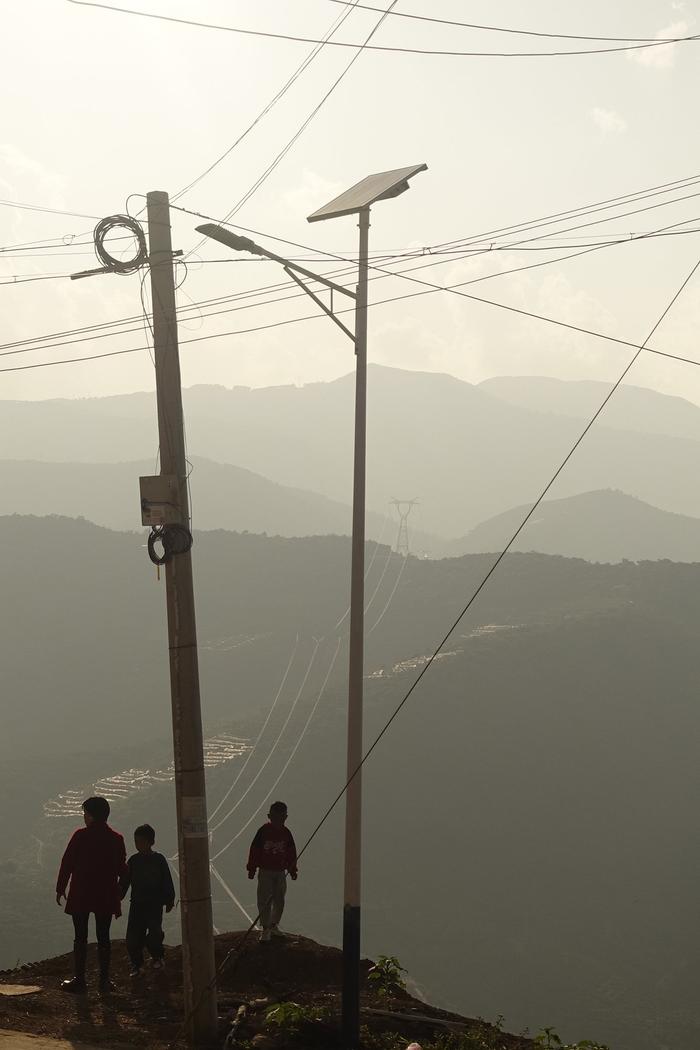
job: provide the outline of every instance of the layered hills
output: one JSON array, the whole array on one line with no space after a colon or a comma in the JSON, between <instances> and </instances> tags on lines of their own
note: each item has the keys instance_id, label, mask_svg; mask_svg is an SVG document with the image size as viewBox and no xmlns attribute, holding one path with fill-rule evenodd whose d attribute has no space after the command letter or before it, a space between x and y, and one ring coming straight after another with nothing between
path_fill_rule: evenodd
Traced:
<instances>
[{"instance_id":1,"label":"layered hills","mask_svg":"<svg viewBox=\"0 0 700 1050\"><path fill-rule=\"evenodd\" d=\"M660 1030L674 1050L694 1050L700 1033L693 982L700 961L692 924L700 850L692 837L699 723L696 699L700 566L665 562L602 564L520 552L507 558L402 709L365 766L365 952L372 956L391 948L429 999L470 1016L505 1017L511 1031L551 1024L572 1041L583 1033L623 1050L658 1050ZM170 724L163 591L136 535L97 528L87 522L16 517L0 519L4 562L1 642L3 695L7 700L0 787L13 804L3 810L0 886L3 965L64 951L69 932L51 894L58 856L77 817L45 808L48 799L85 797L99 779L113 783L114 824L127 832L145 819L156 826L162 852L175 852L172 785L167 776ZM230 790L246 756L211 765L208 777L215 868L249 914L256 904L244 871L248 843L272 794L288 800L292 830L302 844L342 785L346 712L348 538L288 539L214 532L196 534L194 547L205 734L248 740L249 763L235 790ZM380 587L367 615L366 746L397 708L430 653L493 562L492 554L427 562L368 545L368 598ZM288 902L287 926L322 942L337 943L342 883L342 806L338 806L308 850ZM215 909L219 929L242 922L234 901L217 882Z\"/></svg>"},{"instance_id":2,"label":"layered hills","mask_svg":"<svg viewBox=\"0 0 700 1050\"><path fill-rule=\"evenodd\" d=\"M421 498L411 522L416 529L448 539L461 536L485 520L534 499L581 431L581 401L566 383L552 403L575 406L557 414L543 411L544 396L505 400L503 381L475 386L446 375L410 372L376 366L370 368L368 412L368 507L383 517L390 499ZM185 392L189 455L243 468L283 486L314 493L347 506L351 501L352 442L354 383L350 375L333 382L263 389L195 387ZM700 409L681 401L683 423L674 424L667 402L676 402L650 391L631 391L635 409L614 414L615 399L574 456L551 495L558 498L604 489L618 490L671 512L700 517L700 490L695 482L700 445L696 423ZM1 403L0 446L4 458L82 463L154 461L157 445L155 404L153 394L131 394L112 398ZM18 509L2 501L6 513Z\"/></svg>"}]
</instances>

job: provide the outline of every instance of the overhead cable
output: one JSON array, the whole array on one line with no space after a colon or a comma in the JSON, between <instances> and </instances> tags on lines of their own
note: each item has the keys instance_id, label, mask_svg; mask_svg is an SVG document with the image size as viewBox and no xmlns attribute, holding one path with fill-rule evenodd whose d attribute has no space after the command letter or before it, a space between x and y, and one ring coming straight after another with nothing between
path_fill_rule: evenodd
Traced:
<instances>
[{"instance_id":1,"label":"overhead cable","mask_svg":"<svg viewBox=\"0 0 700 1050\"><path fill-rule=\"evenodd\" d=\"M387 732L425 675L435 662L449 639L481 593L541 503L549 492L628 374L684 290L700 267L700 259L698 259L650 330L643 343L637 346L634 353L553 474L478 584L461 610L377 735L358 764L319 821L299 852L299 858L310 845L347 790Z\"/></svg>"},{"instance_id":2,"label":"overhead cable","mask_svg":"<svg viewBox=\"0 0 700 1050\"><path fill-rule=\"evenodd\" d=\"M536 58L581 56L633 51L698 40L700 35L696 34L642 43L622 44L610 47L590 49L556 51L520 52L446 50L380 45L361 45L357 42L327 40L328 46L355 48L362 46L368 50L387 53L397 53L443 57ZM95 8L128 15L149 18L194 27L263 38L302 43L318 44L323 42L317 38L221 25L120 7L88 0L67 0L74 5Z\"/></svg>"},{"instance_id":3,"label":"overhead cable","mask_svg":"<svg viewBox=\"0 0 700 1050\"><path fill-rule=\"evenodd\" d=\"M227 791L209 816L209 824L212 822L235 788L244 773L246 768L258 747L276 707L283 690L296 655L299 640L298 632L286 667L279 686L268 713L253 745L249 750L240 770Z\"/></svg>"},{"instance_id":4,"label":"overhead cable","mask_svg":"<svg viewBox=\"0 0 700 1050\"><path fill-rule=\"evenodd\" d=\"M636 200L644 199L677 189L685 188L689 185L700 184L700 174L698 174L593 203L519 223L513 226L486 231L468 238L463 237L451 242L444 242L445 246L459 242L471 244L486 238L494 238L498 235L505 235L509 232L525 232L524 228L532 229L538 226L551 225L550 221L582 213L592 214L618 202L632 202L632 197ZM134 315L129 317L30 338L0 345L0 350L33 342L38 342L78 333L103 329L141 320L141 315ZM246 292L200 301L199 305L226 301L265 291L275 292L281 289L293 287L289 280L268 285ZM328 256L343 258L343 253L331 252ZM187 212L201 217L202 213ZM184 212L182 207L174 206Z\"/></svg>"},{"instance_id":5,"label":"overhead cable","mask_svg":"<svg viewBox=\"0 0 700 1050\"><path fill-rule=\"evenodd\" d=\"M302 680L294 700L278 734L271 748L256 775L246 789L227 813L214 824L210 826L210 831L215 832L238 808L258 781L275 752L296 709L316 659L322 639L314 639L314 647ZM215 855L211 860L217 860Z\"/></svg>"},{"instance_id":6,"label":"overhead cable","mask_svg":"<svg viewBox=\"0 0 700 1050\"><path fill-rule=\"evenodd\" d=\"M329 28L322 41L317 44L273 97L255 118L228 148L211 164L199 175L171 197L171 202L175 201L188 192L226 159L286 94L301 75L321 52L330 38L340 27L356 5L357 0L353 3L349 3L345 0L338 0L347 9L334 22Z\"/></svg>"},{"instance_id":7,"label":"overhead cable","mask_svg":"<svg viewBox=\"0 0 700 1050\"><path fill-rule=\"evenodd\" d=\"M0 206L43 213L85 218L88 219L99 219L99 216L52 208L47 206L28 204L14 201L0 200Z\"/></svg>"},{"instance_id":8,"label":"overhead cable","mask_svg":"<svg viewBox=\"0 0 700 1050\"><path fill-rule=\"evenodd\" d=\"M421 297L440 291L451 292L469 300L481 303L502 310L548 323L618 345L636 348L637 343L521 308L459 290L473 281L458 282L454 285L436 285L400 274L395 274L427 287L423 290L393 296L368 304L368 308ZM257 326L179 340L180 345L269 330L323 318L324 314L316 313ZM54 360L25 365L0 368L0 373L31 370L48 367L99 360L143 351L149 347L145 345L98 354L74 358ZM645 345L645 352L694 365L700 365L700 361L650 347ZM352 308L337 311L338 314L352 312Z\"/></svg>"},{"instance_id":9,"label":"overhead cable","mask_svg":"<svg viewBox=\"0 0 700 1050\"><path fill-rule=\"evenodd\" d=\"M428 285L435 290L449 290L554 264L582 256L605 248L658 236L665 231L671 232L673 226L649 233L588 246L561 256L481 275L450 286ZM196 303L178 312L179 317L184 310L197 309L202 318L211 318L235 312L273 305L283 302L305 298L305 293L294 291L290 281L276 287L281 291L287 293L255 302L245 302L241 305L226 306L224 309L203 311L201 307L209 304L218 305L232 301L239 304L241 298L254 298L260 293L253 291L229 297ZM36 351L60 348L105 338L126 335L141 330L143 322L142 317L140 322L129 328L114 328L110 331L90 332L75 338L30 345L31 340L0 345L0 357L17 355ZM457 259L434 259L406 269L391 271L382 269L370 278L371 283L390 277L404 277L408 280L407 274L462 259L471 259L484 253L480 251L468 252ZM269 327L278 327L287 323L293 323L321 315L309 315L303 318L292 318L274 324ZM330 271L335 276L345 276L348 270ZM395 301L394 297L377 301L374 305ZM267 326L260 328L240 330L240 334L261 330ZM682 225L686 222L697 221L700 216L673 225ZM336 313L351 313L352 307L347 310L340 310ZM513 250L513 246L507 244L502 250ZM218 338L217 333L203 338ZM371 269L378 269L375 265ZM224 334L238 334L229 332Z\"/></svg>"},{"instance_id":10,"label":"overhead cable","mask_svg":"<svg viewBox=\"0 0 700 1050\"><path fill-rule=\"evenodd\" d=\"M554 474L543 491L486 573L460 613L421 670L344 785L335 797L303 844L298 854L299 860L307 850L347 791L349 787L403 708L428 670L436 660L446 643L488 582L537 508L627 375L642 350L648 348L643 345L635 347L636 353L627 365ZM242 957L242 949L259 919L259 914L245 933L242 944L230 950L219 965L213 979L202 994L202 998L215 983L232 960L237 964ZM700 260L694 267L666 308L647 338L646 343L667 314L700 265ZM193 1006L193 1013L199 1006L199 1002ZM182 1026L184 1032L187 1017ZM213 859L217 859L223 849Z\"/></svg>"},{"instance_id":11,"label":"overhead cable","mask_svg":"<svg viewBox=\"0 0 700 1050\"><path fill-rule=\"evenodd\" d=\"M218 850L212 858L212 864L237 841L256 817L273 794L295 756L307 732L325 692L340 650L342 640L339 636L336 641L336 647L331 659L329 666L316 699L308 715L305 723L281 771L255 811L225 846ZM220 827L224 821L220 821L216 827Z\"/></svg>"},{"instance_id":12,"label":"overhead cable","mask_svg":"<svg viewBox=\"0 0 700 1050\"><path fill-rule=\"evenodd\" d=\"M528 30L477 23L472 23L392 10L391 17L423 22L497 33L552 39L559 39L604 42L672 42L674 38L623 36L608 36L562 33ZM357 2L356 8L368 11L379 12L380 8ZM346 0L327 0L335 4L342 4Z\"/></svg>"},{"instance_id":13,"label":"overhead cable","mask_svg":"<svg viewBox=\"0 0 700 1050\"><path fill-rule=\"evenodd\" d=\"M273 172L316 116L349 72L398 0L391 0L389 7L382 14L362 43L358 45L355 53L329 88L283 147L253 184L231 209L227 212L223 222L227 221L234 215L247 203ZM207 238L203 238L196 246L187 253L186 257L199 248ZM335 43L328 37L325 43L330 44Z\"/></svg>"}]
</instances>

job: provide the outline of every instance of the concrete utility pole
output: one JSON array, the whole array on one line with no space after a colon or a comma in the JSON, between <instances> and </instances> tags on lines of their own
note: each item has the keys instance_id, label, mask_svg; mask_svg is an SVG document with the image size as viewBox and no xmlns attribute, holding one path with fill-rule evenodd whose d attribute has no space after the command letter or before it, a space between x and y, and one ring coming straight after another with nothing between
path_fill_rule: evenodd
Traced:
<instances>
[{"instance_id":1,"label":"concrete utility pole","mask_svg":"<svg viewBox=\"0 0 700 1050\"><path fill-rule=\"evenodd\" d=\"M218 1024L209 853L195 613L191 555L189 550L172 555L165 563L178 836L183 962L184 1006L188 1040L191 1045L206 1045L215 1038ZM176 524L189 530L189 513L173 263L169 201L166 192L152 192L147 195L147 207L161 474L173 478L177 495L175 512Z\"/></svg>"}]
</instances>

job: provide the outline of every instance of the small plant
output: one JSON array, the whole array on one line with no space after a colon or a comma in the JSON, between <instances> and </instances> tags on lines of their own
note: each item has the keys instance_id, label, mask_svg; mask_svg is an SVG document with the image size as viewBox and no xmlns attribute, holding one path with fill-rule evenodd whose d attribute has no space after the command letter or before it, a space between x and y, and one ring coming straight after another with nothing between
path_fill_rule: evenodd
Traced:
<instances>
[{"instance_id":1,"label":"small plant","mask_svg":"<svg viewBox=\"0 0 700 1050\"><path fill-rule=\"evenodd\" d=\"M380 996L386 997L405 990L406 985L401 975L407 972L400 964L396 956L380 955L375 964L369 969L368 979L373 990Z\"/></svg>"},{"instance_id":2,"label":"small plant","mask_svg":"<svg viewBox=\"0 0 700 1050\"><path fill-rule=\"evenodd\" d=\"M287 1001L269 1008L266 1013L266 1024L291 1032L296 1032L306 1024L318 1022L324 1020L328 1017L328 1011L326 1007L304 1006L291 1001Z\"/></svg>"},{"instance_id":3,"label":"small plant","mask_svg":"<svg viewBox=\"0 0 700 1050\"><path fill-rule=\"evenodd\" d=\"M406 1037L392 1032L377 1033L371 1032L365 1025L361 1031L361 1045L364 1050L405 1050L407 1043Z\"/></svg>"},{"instance_id":4,"label":"small plant","mask_svg":"<svg viewBox=\"0 0 700 1050\"><path fill-rule=\"evenodd\" d=\"M534 1040L535 1045L543 1050L610 1050L606 1045L594 1041L586 1040L575 1043L570 1043L564 1044L557 1032L551 1027L546 1027L538 1033Z\"/></svg>"}]
</instances>

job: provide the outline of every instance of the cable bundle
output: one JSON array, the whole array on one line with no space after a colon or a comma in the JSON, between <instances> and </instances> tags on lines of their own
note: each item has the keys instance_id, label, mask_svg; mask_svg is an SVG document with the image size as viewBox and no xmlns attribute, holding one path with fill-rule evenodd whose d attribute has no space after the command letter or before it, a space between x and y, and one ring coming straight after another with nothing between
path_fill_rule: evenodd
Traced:
<instances>
[{"instance_id":1,"label":"cable bundle","mask_svg":"<svg viewBox=\"0 0 700 1050\"><path fill-rule=\"evenodd\" d=\"M148 262L148 253L145 235L142 226L136 219L124 214L117 214L101 219L96 225L93 234L95 252L98 258L107 270L121 274L129 274L135 272ZM125 261L114 257L107 251L104 245L105 238L114 228L123 228L133 235L138 245L137 251L133 258Z\"/></svg>"},{"instance_id":2,"label":"cable bundle","mask_svg":"<svg viewBox=\"0 0 700 1050\"><path fill-rule=\"evenodd\" d=\"M186 526L179 524L167 524L153 527L148 538L148 552L150 560L155 564L159 566L169 562L174 556L186 553L191 549L193 541L192 534ZM159 555L156 551L155 546L158 541L161 545L163 554Z\"/></svg>"}]
</instances>

